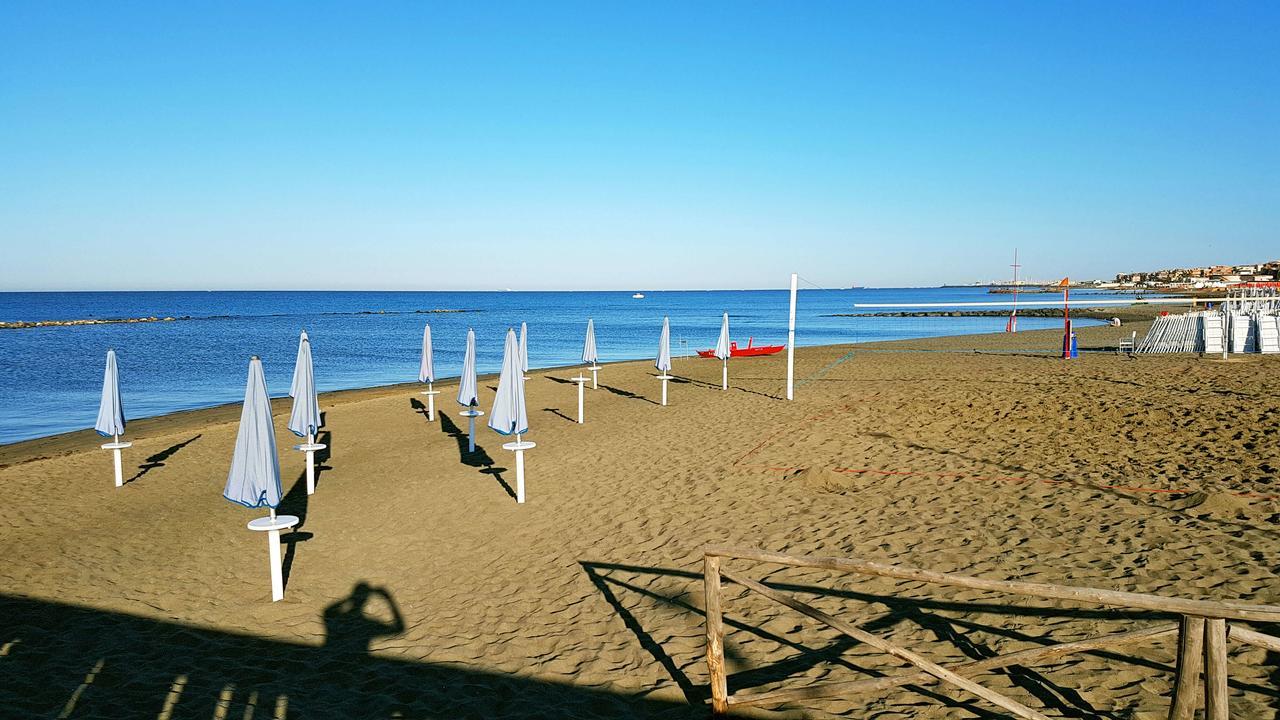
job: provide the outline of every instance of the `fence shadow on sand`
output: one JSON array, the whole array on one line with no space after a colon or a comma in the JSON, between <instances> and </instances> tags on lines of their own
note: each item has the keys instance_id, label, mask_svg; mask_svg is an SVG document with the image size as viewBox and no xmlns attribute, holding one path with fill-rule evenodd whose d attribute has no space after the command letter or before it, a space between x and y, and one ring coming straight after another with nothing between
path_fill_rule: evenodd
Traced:
<instances>
[{"instance_id":1,"label":"fence shadow on sand","mask_svg":"<svg viewBox=\"0 0 1280 720\"><path fill-rule=\"evenodd\" d=\"M877 605L887 611L859 627L868 631L883 631L899 625L916 625L969 660L985 660L998 654L993 642L1015 642L1042 648L1054 643L1042 627L1063 624L1069 620L1156 621L1170 617L1158 612L1113 608L1050 607L1016 602L953 601L940 598L908 597L774 580L765 584L772 589ZM702 704L709 696L703 656L671 653L657 637L671 634L670 622L678 616L681 625L706 623L701 596L703 573L681 569L586 561L579 562L587 577L647 653L664 668L691 704ZM735 660L736 669L728 682L733 693L782 681L821 665L840 670L851 679L884 677L887 673L845 653L859 643L846 635L815 642L802 642L786 634L777 634L735 612L722 618L726 628L789 649L786 659L758 663L743 655L732 640L725 640L724 653ZM1126 720L1128 714L1093 705L1081 692L1058 682L1050 671L1016 664L998 671L1058 717ZM980 700L931 685L907 684L902 687L924 700L979 717L1004 717ZM1085 654L1117 664L1144 669L1143 674L1173 676L1176 666L1126 649L1098 649ZM1229 687L1262 696L1272 706L1280 705L1279 671L1269 674L1270 684L1261 685L1233 677ZM1006 626L1000 618L1036 618L1036 631ZM1267 665L1280 665L1280 653L1267 653ZM860 695L864 700L886 693Z\"/></svg>"},{"instance_id":2,"label":"fence shadow on sand","mask_svg":"<svg viewBox=\"0 0 1280 720\"><path fill-rule=\"evenodd\" d=\"M326 641L321 647L304 645L0 594L0 703L6 717L148 718L453 718L457 717L538 718L581 717L662 718L705 717L706 708L479 670L372 656L367 651L372 638L401 635L403 626L390 593L361 583L325 611Z\"/></svg>"}]
</instances>

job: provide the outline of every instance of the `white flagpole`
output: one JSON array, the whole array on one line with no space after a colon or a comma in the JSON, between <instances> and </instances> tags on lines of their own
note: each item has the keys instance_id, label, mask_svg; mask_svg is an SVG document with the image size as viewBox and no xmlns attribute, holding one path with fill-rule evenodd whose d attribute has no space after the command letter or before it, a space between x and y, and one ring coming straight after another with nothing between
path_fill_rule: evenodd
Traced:
<instances>
[{"instance_id":1,"label":"white flagpole","mask_svg":"<svg viewBox=\"0 0 1280 720\"><path fill-rule=\"evenodd\" d=\"M793 400L794 394L794 362L795 326L797 296L798 274L792 272L790 287L790 303L787 360L787 384L786 395L788 401Z\"/></svg>"}]
</instances>

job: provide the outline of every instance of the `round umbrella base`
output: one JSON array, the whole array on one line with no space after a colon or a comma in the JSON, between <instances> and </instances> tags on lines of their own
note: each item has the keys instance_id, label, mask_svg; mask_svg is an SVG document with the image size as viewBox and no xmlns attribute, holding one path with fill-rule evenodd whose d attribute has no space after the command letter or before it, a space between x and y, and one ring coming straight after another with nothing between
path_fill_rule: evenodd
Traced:
<instances>
[{"instance_id":1,"label":"round umbrella base","mask_svg":"<svg viewBox=\"0 0 1280 720\"><path fill-rule=\"evenodd\" d=\"M275 517L266 517L255 519L247 524L248 529L255 531L262 532L285 529L292 527L299 522L299 517L290 515L278 515Z\"/></svg>"},{"instance_id":2,"label":"round umbrella base","mask_svg":"<svg viewBox=\"0 0 1280 720\"><path fill-rule=\"evenodd\" d=\"M129 441L118 441L102 444L101 448L105 450L109 450L113 451L114 478L116 487L123 487L123 476L121 450L129 448L133 445Z\"/></svg>"},{"instance_id":3,"label":"round umbrella base","mask_svg":"<svg viewBox=\"0 0 1280 720\"><path fill-rule=\"evenodd\" d=\"M273 602L283 599L283 584L280 545L280 530L295 526L299 521L298 516L286 515L279 515L275 517L259 518L249 522L247 526L250 530L268 533L269 555L272 595Z\"/></svg>"},{"instance_id":4,"label":"round umbrella base","mask_svg":"<svg viewBox=\"0 0 1280 720\"><path fill-rule=\"evenodd\" d=\"M479 417L484 415L484 411L476 409L467 409L459 412L460 416L469 418L468 443L468 452L471 453L475 452L475 418Z\"/></svg>"},{"instance_id":5,"label":"round umbrella base","mask_svg":"<svg viewBox=\"0 0 1280 720\"><path fill-rule=\"evenodd\" d=\"M427 414L428 420L434 422L435 408L435 396L441 394L441 391L432 390L422 391L418 394L428 396L428 410Z\"/></svg>"},{"instance_id":6,"label":"round umbrella base","mask_svg":"<svg viewBox=\"0 0 1280 720\"><path fill-rule=\"evenodd\" d=\"M524 451L531 449L536 447L536 443L528 441L522 441L509 442L502 444L503 449L515 452L516 466L516 500L519 505L525 503Z\"/></svg>"},{"instance_id":7,"label":"round umbrella base","mask_svg":"<svg viewBox=\"0 0 1280 720\"><path fill-rule=\"evenodd\" d=\"M314 453L327 447L325 444L311 442L293 446L294 450L302 451L306 453L307 466L306 470L307 490L308 495L314 494L315 488L315 476Z\"/></svg>"}]
</instances>

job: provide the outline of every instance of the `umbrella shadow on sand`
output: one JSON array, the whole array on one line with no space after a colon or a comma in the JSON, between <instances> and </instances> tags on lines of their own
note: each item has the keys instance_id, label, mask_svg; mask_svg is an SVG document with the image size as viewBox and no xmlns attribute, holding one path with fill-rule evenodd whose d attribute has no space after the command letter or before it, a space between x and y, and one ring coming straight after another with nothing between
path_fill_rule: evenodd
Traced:
<instances>
[{"instance_id":1,"label":"umbrella shadow on sand","mask_svg":"<svg viewBox=\"0 0 1280 720\"><path fill-rule=\"evenodd\" d=\"M325 463L331 458L332 442L332 431L328 430L322 430L316 435L315 442L325 445L324 449L316 451L314 455L315 467L315 483L317 489L320 484L321 475L326 471L334 469Z\"/></svg>"},{"instance_id":2,"label":"umbrella shadow on sand","mask_svg":"<svg viewBox=\"0 0 1280 720\"><path fill-rule=\"evenodd\" d=\"M566 415L557 408L546 407L542 410L572 423L577 424L577 420Z\"/></svg>"},{"instance_id":3,"label":"umbrella shadow on sand","mask_svg":"<svg viewBox=\"0 0 1280 720\"><path fill-rule=\"evenodd\" d=\"M609 393L630 399L635 399L644 401L656 405L660 405L660 403L642 395L615 387L600 383L599 388L605 390Z\"/></svg>"},{"instance_id":4,"label":"umbrella shadow on sand","mask_svg":"<svg viewBox=\"0 0 1280 720\"><path fill-rule=\"evenodd\" d=\"M327 445L325 449L316 452L315 459L318 464L316 468L317 472L323 469L332 469L327 467L322 468L318 465L327 461L330 457L330 453L332 446L332 430L322 428L327 420L327 411L320 414L322 429L318 430L316 438L316 442Z\"/></svg>"},{"instance_id":5,"label":"umbrella shadow on sand","mask_svg":"<svg viewBox=\"0 0 1280 720\"><path fill-rule=\"evenodd\" d=\"M677 375L672 375L672 382L676 384L691 384L696 386L714 390L723 390L721 384ZM730 384L728 389L761 396L771 399L778 400L785 399L781 396L750 389L741 386Z\"/></svg>"},{"instance_id":6,"label":"umbrella shadow on sand","mask_svg":"<svg viewBox=\"0 0 1280 720\"><path fill-rule=\"evenodd\" d=\"M428 413L427 406L416 398L411 398L409 403L414 412L422 415L424 419L427 419L430 423L430 418Z\"/></svg>"},{"instance_id":7,"label":"umbrella shadow on sand","mask_svg":"<svg viewBox=\"0 0 1280 720\"><path fill-rule=\"evenodd\" d=\"M504 467L497 467L493 460L480 444L476 443L474 452L468 452L469 442L468 434L461 431L457 424L443 411L438 411L442 431L456 441L461 462L465 465L477 468L483 474L492 475L504 490L512 499L516 499L516 493L505 480L501 474L508 469Z\"/></svg>"},{"instance_id":8,"label":"umbrella shadow on sand","mask_svg":"<svg viewBox=\"0 0 1280 720\"><path fill-rule=\"evenodd\" d=\"M124 481L124 485L136 481L154 469L165 466L167 460L183 448L199 439L203 435L197 435L169 447L146 458L143 464L137 466L138 472L132 477Z\"/></svg>"},{"instance_id":9,"label":"umbrella shadow on sand","mask_svg":"<svg viewBox=\"0 0 1280 720\"><path fill-rule=\"evenodd\" d=\"M277 508L277 513L298 516L298 522L289 532L281 536L281 542L287 546L281 563L283 584L287 588L292 568L298 552L298 544L311 539L314 534L301 531L306 523L309 500L306 484L306 472L305 467L283 498ZM318 488L321 469L331 469L321 464L323 460L328 458L329 449L316 452L316 484ZM332 431L324 431L317 436L317 442L331 443Z\"/></svg>"}]
</instances>

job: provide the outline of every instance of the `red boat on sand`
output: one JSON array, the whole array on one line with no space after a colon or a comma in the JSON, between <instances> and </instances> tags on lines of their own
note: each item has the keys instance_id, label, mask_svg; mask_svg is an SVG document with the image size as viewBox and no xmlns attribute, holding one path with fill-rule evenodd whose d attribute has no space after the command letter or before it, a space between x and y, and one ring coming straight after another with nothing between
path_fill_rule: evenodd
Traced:
<instances>
[{"instance_id":1,"label":"red boat on sand","mask_svg":"<svg viewBox=\"0 0 1280 720\"><path fill-rule=\"evenodd\" d=\"M765 356L775 354L783 350L786 345L775 345L753 346L753 338L749 338L748 345L744 348L740 348L736 342L730 342L730 358ZM697 351L698 356L705 358L715 358L715 353L714 349L709 350Z\"/></svg>"}]
</instances>

